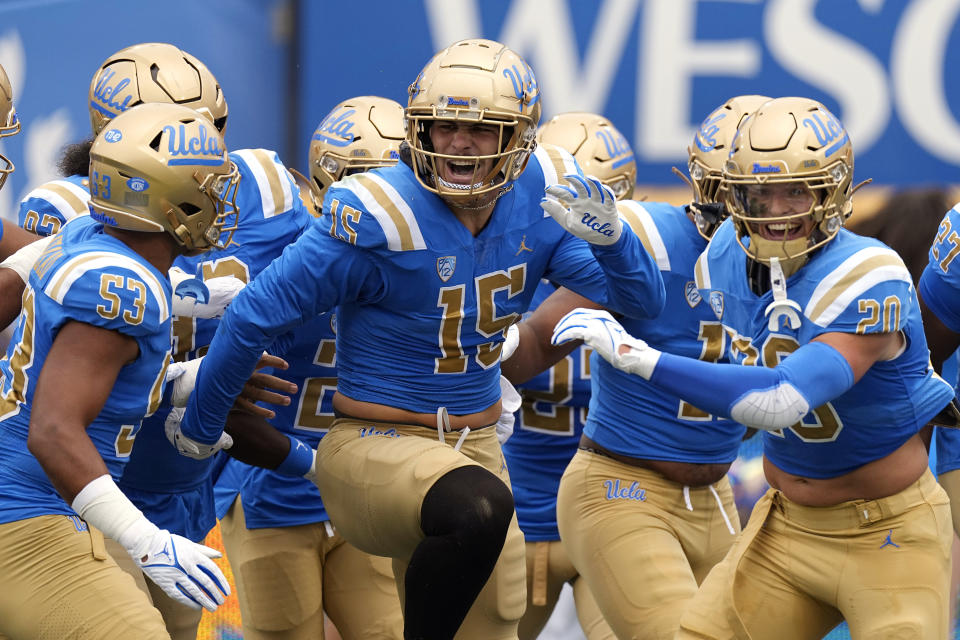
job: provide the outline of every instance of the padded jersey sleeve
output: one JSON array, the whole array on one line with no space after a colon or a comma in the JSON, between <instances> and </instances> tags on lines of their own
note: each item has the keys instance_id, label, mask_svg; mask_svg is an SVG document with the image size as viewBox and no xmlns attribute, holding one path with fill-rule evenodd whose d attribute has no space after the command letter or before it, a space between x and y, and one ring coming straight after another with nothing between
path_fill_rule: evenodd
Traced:
<instances>
[{"instance_id":1,"label":"padded jersey sleeve","mask_svg":"<svg viewBox=\"0 0 960 640\"><path fill-rule=\"evenodd\" d=\"M665 296L665 288L658 268L653 258L643 247L637 236L626 225L617 243L606 246L591 245L571 234L565 234L555 251L545 276L550 281L561 284L607 308L631 317L645 318L658 316L663 307Z\"/></svg>"},{"instance_id":2,"label":"padded jersey sleeve","mask_svg":"<svg viewBox=\"0 0 960 640\"><path fill-rule=\"evenodd\" d=\"M852 254L838 265L824 274L814 274L816 286L803 308L803 315L817 327L816 334L832 332L867 334L899 331L904 328L915 304L912 279L902 260L896 252L884 246L869 246Z\"/></svg>"},{"instance_id":3,"label":"padded jersey sleeve","mask_svg":"<svg viewBox=\"0 0 960 640\"><path fill-rule=\"evenodd\" d=\"M42 292L60 305L64 322L72 320L115 331L136 338L153 336L163 329L170 316L169 297L169 285L148 268L128 257L114 253L84 253L64 263L48 281Z\"/></svg>"},{"instance_id":4,"label":"padded jersey sleeve","mask_svg":"<svg viewBox=\"0 0 960 640\"><path fill-rule=\"evenodd\" d=\"M73 176L69 178L56 180L43 184L29 192L20 202L18 214L18 225L24 229L42 236L48 236L57 233L66 222L81 215L87 215L89 211L88 206L90 195L81 176Z\"/></svg>"},{"instance_id":5,"label":"padded jersey sleeve","mask_svg":"<svg viewBox=\"0 0 960 640\"><path fill-rule=\"evenodd\" d=\"M201 442L212 443L218 439L230 408L263 351L268 349L276 339L317 315L348 301L375 302L383 296L385 286L376 253L330 235L331 215L324 215L247 286L228 307L199 372L195 391L190 399L181 429L186 435Z\"/></svg>"},{"instance_id":6,"label":"padded jersey sleeve","mask_svg":"<svg viewBox=\"0 0 960 640\"><path fill-rule=\"evenodd\" d=\"M928 263L923 272L918 284L918 290L928 308L952 331L960 333L960 263L956 259L960 252L960 204L946 213L939 226L937 234L928 253Z\"/></svg>"}]
</instances>

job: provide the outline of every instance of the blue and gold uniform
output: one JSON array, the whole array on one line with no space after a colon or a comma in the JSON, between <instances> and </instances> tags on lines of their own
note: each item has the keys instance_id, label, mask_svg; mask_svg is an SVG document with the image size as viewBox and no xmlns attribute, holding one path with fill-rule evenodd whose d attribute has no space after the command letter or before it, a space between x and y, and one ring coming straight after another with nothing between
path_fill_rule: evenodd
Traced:
<instances>
[{"instance_id":1,"label":"blue and gold uniform","mask_svg":"<svg viewBox=\"0 0 960 640\"><path fill-rule=\"evenodd\" d=\"M79 216L88 214L89 192L89 177L82 175L73 175L45 183L29 192L20 202L18 216L18 224L24 229L42 236L56 234L65 223Z\"/></svg>"},{"instance_id":2,"label":"blue and gold uniform","mask_svg":"<svg viewBox=\"0 0 960 640\"><path fill-rule=\"evenodd\" d=\"M869 334L898 332L904 337L903 351L888 360L877 361L844 392L832 391L794 367L790 374L807 396L828 398L791 427L763 433L765 464L802 478L835 479L879 461L906 444L951 398L954 391L931 369L916 296L909 273L897 254L880 242L840 230L835 238L810 256L808 263L786 280L786 296L770 291L758 296L748 286L746 254L737 243L735 229L729 221L719 229L697 265L697 283L723 326L731 359L746 366L788 367L794 350L822 345L808 354L834 362L831 349L811 340L826 333ZM947 498L928 470L916 482L893 495L812 507L789 500L780 490L770 489L757 503L744 532L724 561L712 571L683 617L680 637L743 637L782 628L782 620L789 620L793 638L814 638L846 618L855 634L903 627L932 638L946 627L948 606L938 593L948 593L950 541ZM805 359L808 370L825 367Z\"/></svg>"},{"instance_id":3,"label":"blue and gold uniform","mask_svg":"<svg viewBox=\"0 0 960 640\"><path fill-rule=\"evenodd\" d=\"M545 145L532 156L525 171L498 201L486 226L475 236L456 219L442 199L422 188L406 164L348 177L327 190L322 218L231 303L198 376L198 392L205 400L189 403L182 427L184 434L199 441L216 440L232 400L263 346L299 324L336 307L338 316L337 356L339 392L352 399L433 415L442 406L455 415L478 413L499 402L499 357L504 331L528 308L538 282L545 277L613 308L640 315L656 314L662 303L662 283L653 262L627 228L614 245L593 247L568 234L539 207L545 186L578 169L570 154ZM465 436L458 453L437 440L436 430L410 425L359 424L346 420L336 423L318 448L318 484L333 522L344 536L363 551L406 560L424 536L416 516L425 491L445 472L478 462L507 481L502 457L492 429L476 429ZM491 578L487 591L494 600L485 609L498 630L479 633L510 633L509 621L518 619L523 607L522 566L523 547L519 529L509 535L500 561L513 568L505 579ZM346 472L351 460L376 461L379 471ZM475 628L470 613L463 628ZM390 536L377 533L389 523Z\"/></svg>"},{"instance_id":4,"label":"blue and gold uniform","mask_svg":"<svg viewBox=\"0 0 960 640\"><path fill-rule=\"evenodd\" d=\"M0 538L14 542L28 540L44 553L33 553L34 565L14 565L21 553L4 554L0 569L9 588L4 603L17 609L0 611L0 617L12 623L17 616L36 617L51 597L62 608L65 621L77 613L69 608L78 602L70 584L87 584L79 598L88 598L89 615L94 615L104 607L123 607L124 616L101 616L93 633L142 633L144 637L164 628L158 616L124 573L121 591L115 591L119 580L109 566L102 533L83 522L57 492L27 445L34 385L60 328L68 322L80 322L115 331L137 340L139 357L122 368L106 403L85 431L114 479L121 475L144 419L160 406L170 354L171 288L166 276L117 239L104 233L101 225L87 216L65 226L36 264L23 297L23 310L1 367L3 403L0 436ZM33 593L16 578L23 571L33 587L49 578L41 593ZM61 589L70 593L69 605L59 594ZM50 562L51 554L64 564ZM72 580L62 579L65 571Z\"/></svg>"},{"instance_id":5,"label":"blue and gold uniform","mask_svg":"<svg viewBox=\"0 0 960 640\"><path fill-rule=\"evenodd\" d=\"M558 503L561 536L572 561L592 590L608 623L620 637L665 638L676 632L683 609L711 568L724 557L740 528L729 480L719 471L695 487L665 476L648 461L728 466L736 458L745 427L701 410L677 396L664 392L642 378L619 370L600 357L591 357L592 393L585 431L590 446L576 453L561 481ZM660 350L713 362L723 358L724 334L722 326L694 285L694 264L706 244L684 207L660 203L621 201L621 213L659 265L667 293L664 311L655 319L622 318L624 328Z\"/></svg>"},{"instance_id":6,"label":"blue and gold uniform","mask_svg":"<svg viewBox=\"0 0 960 640\"><path fill-rule=\"evenodd\" d=\"M589 638L613 638L612 634L587 585L570 561L560 537L557 521L557 494L562 474L578 448L590 399L590 349L582 345L547 370L516 388L523 400L516 417L513 433L502 448L509 469L519 527L524 535L526 547L528 607L519 625L520 638L532 638L538 636L554 610L564 582L572 586L578 619ZM537 307L557 289L544 280L535 292L532 307Z\"/></svg>"}]
</instances>

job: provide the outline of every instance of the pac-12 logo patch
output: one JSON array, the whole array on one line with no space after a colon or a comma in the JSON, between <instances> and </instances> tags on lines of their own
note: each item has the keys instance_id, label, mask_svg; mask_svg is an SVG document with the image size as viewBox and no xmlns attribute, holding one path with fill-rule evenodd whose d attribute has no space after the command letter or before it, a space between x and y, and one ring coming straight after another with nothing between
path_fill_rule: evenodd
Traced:
<instances>
[{"instance_id":1,"label":"pac-12 logo patch","mask_svg":"<svg viewBox=\"0 0 960 640\"><path fill-rule=\"evenodd\" d=\"M685 299L690 307L694 308L703 300L694 281L689 281L685 284L684 291Z\"/></svg>"},{"instance_id":2,"label":"pac-12 logo patch","mask_svg":"<svg viewBox=\"0 0 960 640\"><path fill-rule=\"evenodd\" d=\"M443 282L447 282L454 274L456 265L456 256L445 256L437 259L437 266L436 266L438 275Z\"/></svg>"},{"instance_id":3,"label":"pac-12 logo patch","mask_svg":"<svg viewBox=\"0 0 960 640\"><path fill-rule=\"evenodd\" d=\"M710 306L718 319L718 320L722 319L724 308L724 304L723 293L719 291L712 291L709 296L709 300Z\"/></svg>"}]
</instances>

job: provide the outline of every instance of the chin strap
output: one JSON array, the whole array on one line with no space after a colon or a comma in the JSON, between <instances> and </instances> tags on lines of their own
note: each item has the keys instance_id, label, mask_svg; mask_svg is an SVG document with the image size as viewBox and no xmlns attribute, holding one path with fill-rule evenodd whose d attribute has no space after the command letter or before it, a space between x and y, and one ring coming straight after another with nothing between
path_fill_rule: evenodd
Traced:
<instances>
[{"instance_id":1,"label":"chin strap","mask_svg":"<svg viewBox=\"0 0 960 640\"><path fill-rule=\"evenodd\" d=\"M786 277L780 264L779 258L771 256L769 265L771 290L774 300L765 308L765 314L768 318L768 328L771 332L778 331L782 323L781 318L786 317L790 328L794 330L799 329L801 325L800 315L802 311L799 304L787 297Z\"/></svg>"}]
</instances>

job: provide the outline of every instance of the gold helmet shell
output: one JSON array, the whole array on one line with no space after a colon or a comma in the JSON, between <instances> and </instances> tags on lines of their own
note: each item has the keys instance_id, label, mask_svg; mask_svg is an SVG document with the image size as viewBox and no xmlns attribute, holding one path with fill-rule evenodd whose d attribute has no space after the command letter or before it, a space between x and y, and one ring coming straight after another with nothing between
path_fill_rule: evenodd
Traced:
<instances>
[{"instance_id":1,"label":"gold helmet shell","mask_svg":"<svg viewBox=\"0 0 960 640\"><path fill-rule=\"evenodd\" d=\"M20 131L20 124L13 103L13 90L4 68L0 64L0 138L14 135ZM14 163L4 155L0 153L0 189L8 177L15 169Z\"/></svg>"},{"instance_id":2,"label":"gold helmet shell","mask_svg":"<svg viewBox=\"0 0 960 640\"><path fill-rule=\"evenodd\" d=\"M398 102L385 98L373 96L360 96L343 101L334 107L320 123L312 136L309 151L310 196L316 211L320 210L326 189L333 183L349 175L366 171L374 168L395 165L399 160L399 148L405 137L404 122L404 109Z\"/></svg>"},{"instance_id":3,"label":"gold helmet shell","mask_svg":"<svg viewBox=\"0 0 960 640\"><path fill-rule=\"evenodd\" d=\"M88 95L88 105L93 133L98 134L114 116L140 103L174 103L192 108L207 117L222 135L226 126L228 111L227 104L217 80L204 64L191 55L170 44L162 43L144 43L125 48L110 56L100 67L92 79Z\"/></svg>"},{"instance_id":4,"label":"gold helmet shell","mask_svg":"<svg viewBox=\"0 0 960 640\"><path fill-rule=\"evenodd\" d=\"M539 128L536 139L540 143L553 144L571 153L586 174L597 178L611 189L618 200L632 198L636 182L637 169L635 155L628 141L613 125L609 120L601 115L584 112L571 112L554 116Z\"/></svg>"},{"instance_id":5,"label":"gold helmet shell","mask_svg":"<svg viewBox=\"0 0 960 640\"><path fill-rule=\"evenodd\" d=\"M417 178L425 188L441 196L451 204L468 206L478 203L487 193L504 191L521 174L535 146L535 134L541 111L539 86L532 70L520 55L501 43L482 39L468 39L456 43L434 55L408 89L408 104L405 111L407 131L406 136L412 155ZM435 152L429 137L430 126L438 120L494 126L499 130L500 152L487 156L451 156ZM474 163L474 175L470 185L451 184L439 178L437 160L451 160ZM480 167L487 160L493 160L492 169L480 176Z\"/></svg>"},{"instance_id":6,"label":"gold helmet shell","mask_svg":"<svg viewBox=\"0 0 960 640\"><path fill-rule=\"evenodd\" d=\"M688 169L693 195L695 218L698 230L703 237L709 240L716 228L725 216L718 206L716 214L708 213L708 209L696 205L719 203L724 199L721 191L724 164L729 155L733 139L740 125L752 112L771 99L767 96L757 95L744 95L731 98L708 115L701 124L688 148Z\"/></svg>"},{"instance_id":7,"label":"gold helmet shell","mask_svg":"<svg viewBox=\"0 0 960 640\"><path fill-rule=\"evenodd\" d=\"M238 169L229 158L221 135L207 119L188 107L161 103L147 103L128 109L110 121L110 125L98 134L90 150L90 168L91 216L109 227L139 232L167 232L189 253L226 247L236 227L237 216L235 198L239 177Z\"/></svg>"},{"instance_id":8,"label":"gold helmet shell","mask_svg":"<svg viewBox=\"0 0 960 640\"><path fill-rule=\"evenodd\" d=\"M823 104L811 99L799 97L785 97L771 100L763 104L743 123L734 139L730 155L724 166L724 181L727 186L726 205L737 228L740 245L752 259L769 265L771 258L777 258L788 276L801 267L811 252L833 239L852 212L854 154L849 136L841 123ZM811 203L806 211L790 211L783 215L772 215L750 195L750 187L784 184L794 187L794 199ZM772 239L764 236L760 229L771 230L771 223L783 228L783 238ZM810 234L795 238L796 228L803 225L809 215L813 223Z\"/></svg>"}]
</instances>

